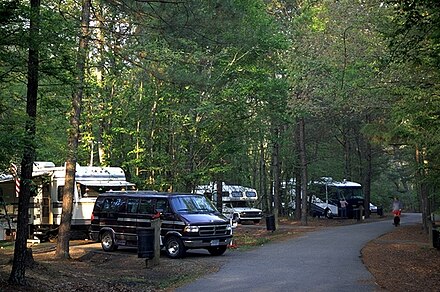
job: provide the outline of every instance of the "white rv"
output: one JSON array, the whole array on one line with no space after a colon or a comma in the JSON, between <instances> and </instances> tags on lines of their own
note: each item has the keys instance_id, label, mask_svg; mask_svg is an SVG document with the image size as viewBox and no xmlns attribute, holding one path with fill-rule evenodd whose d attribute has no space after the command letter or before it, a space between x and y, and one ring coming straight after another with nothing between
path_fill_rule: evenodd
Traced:
<instances>
[{"instance_id":1,"label":"white rv","mask_svg":"<svg viewBox=\"0 0 440 292\"><path fill-rule=\"evenodd\" d=\"M29 217L30 236L34 236L42 239L46 239L57 234L58 227L61 221L62 206L65 178L65 167L57 167L51 162L35 162L33 169L33 180L35 187L30 200ZM133 183L127 182L124 171L118 167L105 167L83 166L77 165L76 169L74 194L73 203L72 232L80 231L76 234L87 235L91 220L91 216L94 204L98 195L103 192L110 190L115 190L134 189L135 185ZM2 175L0 178L0 194L5 206L3 213L7 213L4 217L12 220L7 224L3 223L2 226L8 226L12 222L11 228L15 228L14 219L18 213L18 198L15 192L15 181L12 175Z\"/></svg>"},{"instance_id":2,"label":"white rv","mask_svg":"<svg viewBox=\"0 0 440 292\"><path fill-rule=\"evenodd\" d=\"M257 201L258 199L257 191L251 188L237 185L229 185L223 184L222 189L222 213L233 220L233 221L238 223L249 222L259 223L263 215L263 211L253 206ZM196 193L206 195L212 197L213 201L216 201L217 195L217 188L216 184L210 184L208 185L201 185L196 188Z\"/></svg>"},{"instance_id":3,"label":"white rv","mask_svg":"<svg viewBox=\"0 0 440 292\"><path fill-rule=\"evenodd\" d=\"M363 190L361 184L354 182L345 180L341 181L335 181L329 177L325 177L313 182L309 186L312 197L312 216L324 216L328 218L332 218L335 216L341 216L341 201L345 201L347 204L345 214L346 217L353 218L364 215L357 213L364 204L364 199Z\"/></svg>"}]
</instances>

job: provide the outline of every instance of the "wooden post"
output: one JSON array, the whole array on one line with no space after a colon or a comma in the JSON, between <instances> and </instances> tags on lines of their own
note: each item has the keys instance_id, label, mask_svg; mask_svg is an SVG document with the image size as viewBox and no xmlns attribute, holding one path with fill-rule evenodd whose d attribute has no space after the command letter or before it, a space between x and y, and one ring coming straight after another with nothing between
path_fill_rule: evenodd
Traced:
<instances>
[{"instance_id":1,"label":"wooden post","mask_svg":"<svg viewBox=\"0 0 440 292\"><path fill-rule=\"evenodd\" d=\"M160 259L160 230L161 224L160 219L155 219L151 221L151 227L153 228L154 232L154 254L152 259L146 259L146 268L150 268L154 266L159 265Z\"/></svg>"}]
</instances>

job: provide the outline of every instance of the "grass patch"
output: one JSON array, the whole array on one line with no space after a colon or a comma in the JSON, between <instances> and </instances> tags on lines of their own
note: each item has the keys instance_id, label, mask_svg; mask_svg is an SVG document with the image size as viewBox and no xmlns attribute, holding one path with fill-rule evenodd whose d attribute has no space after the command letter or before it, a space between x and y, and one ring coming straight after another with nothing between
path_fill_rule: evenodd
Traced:
<instances>
[{"instance_id":1,"label":"grass patch","mask_svg":"<svg viewBox=\"0 0 440 292\"><path fill-rule=\"evenodd\" d=\"M6 241L2 240L4 241L0 241L0 248L3 249L8 249L12 250L14 247L14 242L8 241Z\"/></svg>"}]
</instances>

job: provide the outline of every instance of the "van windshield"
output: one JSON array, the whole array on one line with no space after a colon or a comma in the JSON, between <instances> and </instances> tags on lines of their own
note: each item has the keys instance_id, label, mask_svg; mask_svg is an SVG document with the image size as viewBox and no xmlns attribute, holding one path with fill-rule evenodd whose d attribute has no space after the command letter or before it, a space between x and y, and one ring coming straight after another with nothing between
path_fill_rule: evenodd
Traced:
<instances>
[{"instance_id":1,"label":"van windshield","mask_svg":"<svg viewBox=\"0 0 440 292\"><path fill-rule=\"evenodd\" d=\"M171 197L171 204L175 211L179 213L214 213L218 212L212 203L203 196L191 195L186 196Z\"/></svg>"}]
</instances>

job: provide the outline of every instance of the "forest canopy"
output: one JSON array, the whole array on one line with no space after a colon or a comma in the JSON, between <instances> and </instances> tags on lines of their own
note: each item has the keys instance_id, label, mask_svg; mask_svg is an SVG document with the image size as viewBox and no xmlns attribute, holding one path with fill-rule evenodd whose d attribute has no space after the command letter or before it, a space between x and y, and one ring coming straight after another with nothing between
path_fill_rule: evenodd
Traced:
<instances>
[{"instance_id":1,"label":"forest canopy","mask_svg":"<svg viewBox=\"0 0 440 292\"><path fill-rule=\"evenodd\" d=\"M192 191L196 185L219 181L255 187L264 198L260 203L269 209L268 198L276 192L280 203L292 200L282 189L282 182L298 179L302 168L307 167L308 180L326 177L356 181L367 187L368 201L388 207L393 196L399 195L409 209L422 210L421 198L429 199L432 212L436 210L439 169L439 28L440 4L436 1L386 1L368 0L358 1L300 0L136 1L91 1L90 31L85 71L84 93L81 106L78 160L79 165L120 166L139 189ZM67 143L71 98L78 73L76 67L81 10L79 1L41 1L38 37L29 39L30 8L28 1L8 0L0 4L0 164L6 172L11 162L18 164L28 143L25 132L28 47L33 41L39 44L39 70L35 148L35 161L50 161L63 166L68 154ZM298 125L303 125L304 135L298 135Z\"/></svg>"}]
</instances>

